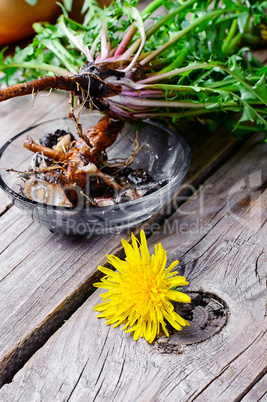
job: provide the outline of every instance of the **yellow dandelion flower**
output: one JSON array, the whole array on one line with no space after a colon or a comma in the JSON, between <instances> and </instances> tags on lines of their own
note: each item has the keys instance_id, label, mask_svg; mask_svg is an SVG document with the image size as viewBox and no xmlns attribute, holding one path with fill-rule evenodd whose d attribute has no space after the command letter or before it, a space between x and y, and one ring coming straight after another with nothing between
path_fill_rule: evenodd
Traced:
<instances>
[{"instance_id":1,"label":"yellow dandelion flower","mask_svg":"<svg viewBox=\"0 0 267 402\"><path fill-rule=\"evenodd\" d=\"M94 309L101 313L98 317L107 319L106 325L113 324L114 328L124 323L123 331L128 332L133 332L134 341L143 336L150 343L154 340L162 328L166 335L170 336L166 327L166 320L177 330L182 330L182 327L190 324L174 311L174 307L171 301L189 303L191 300L189 296L181 292L173 289L178 286L183 286L188 284L185 277L178 275L178 271L172 271L179 262L175 261L166 269L167 255L161 244L155 245L155 254L150 256L144 231L142 230L140 234L140 243L132 233L132 246L123 238L122 243L126 256L124 261L115 256L107 254L108 262L117 270L115 271L105 267L98 267L105 275L100 282L93 284L99 288L109 289L99 296L103 299L101 304L97 305Z\"/></svg>"}]
</instances>

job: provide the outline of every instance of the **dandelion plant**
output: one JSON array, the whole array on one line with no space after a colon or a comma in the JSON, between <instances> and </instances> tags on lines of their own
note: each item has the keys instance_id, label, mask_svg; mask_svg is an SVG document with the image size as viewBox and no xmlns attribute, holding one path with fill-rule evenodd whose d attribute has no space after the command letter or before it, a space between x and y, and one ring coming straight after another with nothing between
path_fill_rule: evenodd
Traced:
<instances>
[{"instance_id":1,"label":"dandelion plant","mask_svg":"<svg viewBox=\"0 0 267 402\"><path fill-rule=\"evenodd\" d=\"M63 89L72 92L82 104L123 120L154 119L170 120L177 125L181 119L204 119L213 126L226 122L229 128L238 134L250 131L262 131L267 133L267 111L266 66L262 65L252 54L245 41L248 36L264 41L261 28L266 22L267 2L222 0L223 1L197 0L153 0L141 13L136 6L138 1L120 0L115 1L109 6L101 9L95 0L85 0L83 8L84 22L78 23L69 18L66 10L62 5L62 13L55 25L38 23L34 24L36 34L32 42L24 49L17 48L13 56L4 57L5 49L0 53L0 69L4 74L1 81L11 86L0 90L0 101L16 96L28 94L49 88Z\"/></svg>"}]
</instances>

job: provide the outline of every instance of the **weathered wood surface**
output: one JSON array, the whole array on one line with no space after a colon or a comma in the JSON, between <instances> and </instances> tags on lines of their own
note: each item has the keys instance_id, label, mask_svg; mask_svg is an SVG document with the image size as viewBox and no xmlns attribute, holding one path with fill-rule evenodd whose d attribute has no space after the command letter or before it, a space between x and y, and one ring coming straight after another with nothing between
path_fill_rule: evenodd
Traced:
<instances>
[{"instance_id":1,"label":"weathered wood surface","mask_svg":"<svg viewBox=\"0 0 267 402\"><path fill-rule=\"evenodd\" d=\"M191 327L178 334L174 333L170 338L161 337L152 347L142 340L135 343L130 334L124 334L120 328L105 327L103 320L97 319L92 307L99 302L99 292L95 292L25 365L14 378L13 382L4 386L0 392L0 401L42 401L46 400L69 401L120 401L124 400L149 401L194 401L238 401L242 399L249 401L263 400L266 393L266 370L267 354L266 331L266 269L267 265L266 248L267 229L266 216L267 199L265 159L266 150L257 137L248 144L209 178L198 191L171 216L161 228L148 240L152 251L154 244L161 241L169 256L169 262L180 258L180 272L190 280L189 290L211 295L211 299L218 305L220 314L224 311L225 321L214 336L208 336L207 327L213 327L214 321L209 319L209 314L202 305L204 320L199 328L204 334L202 342L188 343L187 339L192 336L199 319L196 307Z\"/></svg>"},{"instance_id":2,"label":"weathered wood surface","mask_svg":"<svg viewBox=\"0 0 267 402\"><path fill-rule=\"evenodd\" d=\"M120 248L121 235L103 237L81 238L68 237L56 234L51 234L47 229L32 221L28 216L24 216L18 209L7 204L5 194L1 191L0 196L1 213L0 222L0 262L1 266L0 283L0 383L2 384L11 379L27 360L49 337L84 301L90 295L97 270L97 266L104 263L106 253L116 253ZM3 134L1 144L18 132L33 124L56 117L67 115L69 107L66 94L53 93L48 96L37 98L33 106L31 97L17 99L1 104L1 126ZM192 147L193 161L184 191L192 193L193 189L219 165L236 147L240 147L241 143L232 139L229 135L210 135L204 127L205 132L197 138L194 131L188 133L188 141ZM178 197L177 204L183 201L182 197Z\"/></svg>"}]
</instances>

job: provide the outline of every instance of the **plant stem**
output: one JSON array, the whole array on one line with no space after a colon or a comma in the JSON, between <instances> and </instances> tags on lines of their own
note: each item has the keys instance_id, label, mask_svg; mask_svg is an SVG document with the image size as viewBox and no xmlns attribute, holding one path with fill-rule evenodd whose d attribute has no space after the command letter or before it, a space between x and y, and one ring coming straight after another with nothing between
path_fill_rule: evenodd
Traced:
<instances>
[{"instance_id":1,"label":"plant stem","mask_svg":"<svg viewBox=\"0 0 267 402\"><path fill-rule=\"evenodd\" d=\"M158 8L162 5L162 0L155 0L153 1L149 4L148 5L141 13L141 15L145 17L148 13L148 15L152 13Z\"/></svg>"},{"instance_id":2,"label":"plant stem","mask_svg":"<svg viewBox=\"0 0 267 402\"><path fill-rule=\"evenodd\" d=\"M142 52L144 46L146 41L146 35L143 21L142 17L139 12L136 8L133 8L133 17L134 17L136 21L137 27L139 30L141 38L141 42L139 48L137 52L134 56L129 65L123 70L121 71L125 72L130 71L133 66L134 66Z\"/></svg>"},{"instance_id":3,"label":"plant stem","mask_svg":"<svg viewBox=\"0 0 267 402\"><path fill-rule=\"evenodd\" d=\"M143 66L148 63L156 57L165 50L176 42L182 37L198 26L203 22L214 17L226 12L226 10L217 10L197 19L193 22L187 27L182 30L175 36L163 45L154 51L153 53L139 63Z\"/></svg>"},{"instance_id":4,"label":"plant stem","mask_svg":"<svg viewBox=\"0 0 267 402\"><path fill-rule=\"evenodd\" d=\"M254 96L260 100L260 102L267 106L267 99L265 99L253 89L253 87L243 79L237 76L232 70L225 66L221 64L217 65L217 66L226 72L230 75L231 75L239 82L247 88Z\"/></svg>"},{"instance_id":5,"label":"plant stem","mask_svg":"<svg viewBox=\"0 0 267 402\"><path fill-rule=\"evenodd\" d=\"M207 109L204 108L200 109L193 109L185 111L179 112L172 112L168 111L164 112L156 112L156 111L144 113L134 113L133 117L141 119L150 118L162 118L166 117L171 118L171 117L181 119L179 118L188 117L200 116L203 114L208 114L217 112L222 111L219 107L217 110L213 109ZM236 106L234 109L230 106L223 109L225 111L238 111L242 108Z\"/></svg>"},{"instance_id":6,"label":"plant stem","mask_svg":"<svg viewBox=\"0 0 267 402\"><path fill-rule=\"evenodd\" d=\"M229 52L229 46L233 38L236 33L237 29L237 19L234 19L232 23L227 36L222 46L222 51L226 54L230 53Z\"/></svg>"},{"instance_id":7,"label":"plant stem","mask_svg":"<svg viewBox=\"0 0 267 402\"><path fill-rule=\"evenodd\" d=\"M60 42L60 41L55 39L54 38L53 43L51 46L51 42L45 39L41 41L43 45L44 45L53 53L58 57L69 70L71 72L74 74L78 71L74 68L75 63L76 65L77 63L74 57L72 57L70 53L66 50ZM72 64L68 61L71 60Z\"/></svg>"},{"instance_id":8,"label":"plant stem","mask_svg":"<svg viewBox=\"0 0 267 402\"><path fill-rule=\"evenodd\" d=\"M163 74L178 68L182 65L188 54L188 49L185 47L184 47L180 50L179 54L173 62L168 66L158 72L157 72L152 75L158 75ZM150 76L151 78L151 75Z\"/></svg>"},{"instance_id":9,"label":"plant stem","mask_svg":"<svg viewBox=\"0 0 267 402\"><path fill-rule=\"evenodd\" d=\"M83 53L84 53L87 58L88 61L93 61L93 58L87 46L86 46L82 43L81 38L77 37L78 36L73 35L67 27L64 20L65 20L65 18L62 14L58 21L58 25L61 26L61 27L66 35L73 44Z\"/></svg>"},{"instance_id":10,"label":"plant stem","mask_svg":"<svg viewBox=\"0 0 267 402\"><path fill-rule=\"evenodd\" d=\"M5 65L1 65L0 69L2 70L0 71L5 71L5 69L9 69L13 67L18 68L23 68L28 69L26 68L34 69L38 69L43 70L47 72L51 72L55 74L64 75L70 75L70 71L67 70L57 66L43 63L33 62L23 62L19 63L17 62L13 62Z\"/></svg>"},{"instance_id":11,"label":"plant stem","mask_svg":"<svg viewBox=\"0 0 267 402\"><path fill-rule=\"evenodd\" d=\"M151 27L148 30L146 34L147 39L158 30L161 26L165 25L167 21L168 21L175 16L195 3L196 3L196 0L190 0L179 7L171 13L165 16L159 21Z\"/></svg>"},{"instance_id":12,"label":"plant stem","mask_svg":"<svg viewBox=\"0 0 267 402\"><path fill-rule=\"evenodd\" d=\"M243 36L243 34L239 33L238 33L232 40L228 47L228 53L229 55L232 51L241 40Z\"/></svg>"},{"instance_id":13,"label":"plant stem","mask_svg":"<svg viewBox=\"0 0 267 402\"><path fill-rule=\"evenodd\" d=\"M134 22L132 24L127 32L123 38L116 51L114 55L114 56L115 61L118 57L124 53L133 37L137 31L137 29Z\"/></svg>"},{"instance_id":14,"label":"plant stem","mask_svg":"<svg viewBox=\"0 0 267 402\"><path fill-rule=\"evenodd\" d=\"M190 0L179 7L171 13L162 18L159 22L152 26L146 33L146 40L163 25L171 18L178 14L195 3L197 1L195 0ZM140 46L141 40L139 37L131 46L121 57L120 59L129 59L131 56L138 48ZM156 0L156 1L159 7L163 3Z\"/></svg>"},{"instance_id":15,"label":"plant stem","mask_svg":"<svg viewBox=\"0 0 267 402\"><path fill-rule=\"evenodd\" d=\"M177 101L157 99L153 99L124 97L120 95L117 95L111 98L111 101L121 105L126 105L129 107L133 106L144 107L170 107L193 108L203 108L214 105L214 102L208 102L204 103L185 101ZM225 106L229 106L233 107L239 105L234 101L225 102Z\"/></svg>"},{"instance_id":16,"label":"plant stem","mask_svg":"<svg viewBox=\"0 0 267 402\"><path fill-rule=\"evenodd\" d=\"M153 82L157 82L164 79L174 77L174 76L182 74L189 71L198 70L196 69L214 68L214 65L209 63L200 63L202 64L191 65L179 69L173 70L163 74L159 75L154 74L149 76L149 77L142 80L138 81L138 84L147 84Z\"/></svg>"}]
</instances>

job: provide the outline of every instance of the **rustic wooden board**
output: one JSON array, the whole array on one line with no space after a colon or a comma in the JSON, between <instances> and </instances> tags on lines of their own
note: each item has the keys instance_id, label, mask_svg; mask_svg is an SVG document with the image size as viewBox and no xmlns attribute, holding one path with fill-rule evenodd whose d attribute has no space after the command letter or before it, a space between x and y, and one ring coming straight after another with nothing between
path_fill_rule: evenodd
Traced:
<instances>
[{"instance_id":1,"label":"rustic wooden board","mask_svg":"<svg viewBox=\"0 0 267 402\"><path fill-rule=\"evenodd\" d=\"M252 387L250 391L246 394L242 400L244 402L259 401L264 402L265 398L266 400L267 389L266 382L267 384L266 373L265 376Z\"/></svg>"},{"instance_id":2,"label":"rustic wooden board","mask_svg":"<svg viewBox=\"0 0 267 402\"><path fill-rule=\"evenodd\" d=\"M13 207L8 209L3 208L0 220L1 251L0 258L1 267L0 292L1 307L0 312L0 360L1 384L10 379L20 368L24 363L75 310L90 294L98 265L104 262L106 253L110 253L119 250L121 235L89 239L68 237L56 234L52 235L49 231L22 214L18 209ZM203 133L196 138L194 129L188 133L188 141L192 146L193 161L191 169L187 177L187 186L190 192L231 153L235 147L241 147L240 142L236 141L228 135L210 134L204 126ZM28 99L26 108L21 104L21 118L25 127L47 117L42 108L37 107L33 122L26 112L29 108ZM53 93L50 97L54 96L59 99L59 105L49 117L67 114L68 106L64 95ZM7 125L8 135L14 135L18 128L19 123L17 118L14 123L14 130L10 125L10 119L5 120L3 124ZM12 107L17 104L19 109L21 99L17 99L12 102ZM26 113L26 124L22 117L23 113ZM179 204L183 201L182 197L177 200ZM9 108L5 105L7 113ZM6 315L7 308L10 313ZM43 99L47 101L48 97Z\"/></svg>"},{"instance_id":3,"label":"rustic wooden board","mask_svg":"<svg viewBox=\"0 0 267 402\"><path fill-rule=\"evenodd\" d=\"M213 336L207 336L207 325L212 328L213 322L208 320L202 329L205 334L205 340L188 344L187 338L194 327L194 317L191 327L179 334L175 333L169 338L160 337L151 347L143 339L135 343L130 335L122 333L121 328L106 327L103 320L97 319L92 307L99 302L99 292L95 292L25 365L14 378L13 382L4 386L0 392L0 400L7 401L71 400L75 401L92 400L106 401L139 400L220 401L239 400L250 393L257 400L264 395L263 384L267 358L266 351L266 314L265 310L266 286L265 279L267 262L266 251L267 226L266 221L267 193L266 186L265 147L255 139L213 175L203 185L149 240L151 251L154 243L161 241L168 253L169 262L180 258L180 272L190 280L190 291L210 293L212 298L225 309L226 324Z\"/></svg>"},{"instance_id":4,"label":"rustic wooden board","mask_svg":"<svg viewBox=\"0 0 267 402\"><path fill-rule=\"evenodd\" d=\"M39 123L39 122L49 120L54 118L67 116L69 110L68 95L62 91L55 91L51 93L40 93L34 100L30 95L9 100L1 103L0 112L1 129L0 146L1 146L10 138L21 131L32 125Z\"/></svg>"},{"instance_id":5,"label":"rustic wooden board","mask_svg":"<svg viewBox=\"0 0 267 402\"><path fill-rule=\"evenodd\" d=\"M1 268L0 291L1 307L0 311L1 323L0 327L1 381L25 361L26 355L30 356L47 338L81 304L90 293L94 277L95 267L103 261L107 249L115 252L120 236L92 238L76 238L51 234L48 230L33 222L12 207L3 217L7 225L1 234Z\"/></svg>"}]
</instances>

